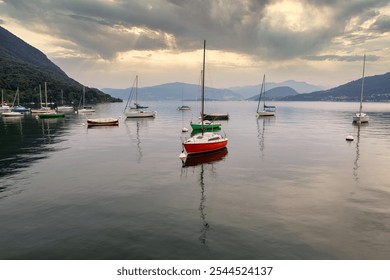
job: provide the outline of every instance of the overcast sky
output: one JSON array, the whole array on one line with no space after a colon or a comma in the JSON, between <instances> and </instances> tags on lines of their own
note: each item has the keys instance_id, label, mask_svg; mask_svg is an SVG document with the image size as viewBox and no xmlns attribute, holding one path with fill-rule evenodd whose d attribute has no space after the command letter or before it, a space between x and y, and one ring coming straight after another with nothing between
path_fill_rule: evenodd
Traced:
<instances>
[{"instance_id":1,"label":"overcast sky","mask_svg":"<svg viewBox=\"0 0 390 280\"><path fill-rule=\"evenodd\" d=\"M0 0L0 25L43 52L71 77L86 85L101 88L107 87L120 88L130 87L137 73L140 77L140 87L171 82L198 83L201 71L203 40L207 40L206 65L206 85L223 88L227 87L260 84L264 73L268 82L280 82L288 80L303 81L328 88L361 78L363 54L367 55L366 76L390 72L390 2L386 0L171 0Z\"/></svg>"}]
</instances>

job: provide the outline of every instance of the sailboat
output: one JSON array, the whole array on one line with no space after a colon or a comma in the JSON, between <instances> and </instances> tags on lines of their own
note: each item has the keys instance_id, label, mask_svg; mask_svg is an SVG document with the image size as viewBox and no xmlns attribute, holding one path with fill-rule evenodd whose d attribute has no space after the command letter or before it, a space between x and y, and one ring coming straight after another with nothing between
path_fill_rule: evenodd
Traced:
<instances>
[{"instance_id":1,"label":"sailboat","mask_svg":"<svg viewBox=\"0 0 390 280\"><path fill-rule=\"evenodd\" d=\"M26 108L26 107L20 105L19 96L20 98L19 88L17 88L17 89L14 100L12 109L10 110L13 112L24 113L31 112L30 108ZM18 105L14 106L16 100L17 100L17 104Z\"/></svg>"},{"instance_id":2,"label":"sailboat","mask_svg":"<svg viewBox=\"0 0 390 280\"><path fill-rule=\"evenodd\" d=\"M4 93L2 89L1 93L2 91L1 103L0 110L0 114L4 112L6 112L10 111L10 106L6 105L5 106L4 99Z\"/></svg>"},{"instance_id":3,"label":"sailboat","mask_svg":"<svg viewBox=\"0 0 390 280\"><path fill-rule=\"evenodd\" d=\"M61 90L61 93L62 105L57 107L57 111L60 112L70 112L74 111L74 110L73 106L65 105L64 104L63 90Z\"/></svg>"},{"instance_id":4,"label":"sailboat","mask_svg":"<svg viewBox=\"0 0 390 280\"><path fill-rule=\"evenodd\" d=\"M141 106L137 103L138 93L138 75L136 75L136 77L129 95L127 103L124 109L124 114L125 114L127 118L141 118L150 117L154 118L156 114L156 111L143 110L149 107ZM131 100L134 93L135 95L134 107L130 106Z\"/></svg>"},{"instance_id":5,"label":"sailboat","mask_svg":"<svg viewBox=\"0 0 390 280\"><path fill-rule=\"evenodd\" d=\"M191 107L183 104L184 99L183 92L182 90L182 105L176 109L180 111L191 110Z\"/></svg>"},{"instance_id":6,"label":"sailboat","mask_svg":"<svg viewBox=\"0 0 390 280\"><path fill-rule=\"evenodd\" d=\"M369 116L365 113L362 112L362 106L364 90L364 85L365 67L365 61L366 55L364 54L363 68L362 81L361 91L360 100L360 108L358 113L355 113L354 117L353 115L353 123L361 124L362 123L368 123L369 119Z\"/></svg>"},{"instance_id":7,"label":"sailboat","mask_svg":"<svg viewBox=\"0 0 390 280\"><path fill-rule=\"evenodd\" d=\"M34 109L30 111L34 114L52 113L55 113L55 110L50 109L49 105L48 107L47 94L47 85L45 81L45 106L43 106L42 97L41 89L41 85L39 85L39 89L40 99L41 108L39 109Z\"/></svg>"},{"instance_id":8,"label":"sailboat","mask_svg":"<svg viewBox=\"0 0 390 280\"><path fill-rule=\"evenodd\" d=\"M265 75L264 73L263 80L259 97L258 104L257 108L256 113L257 118L261 117L270 116L275 116L275 112L276 110L275 106L267 106L265 103ZM261 101L263 100L263 107L261 111L260 109Z\"/></svg>"},{"instance_id":9,"label":"sailboat","mask_svg":"<svg viewBox=\"0 0 390 280\"><path fill-rule=\"evenodd\" d=\"M203 117L204 115L204 94L205 60L206 44L206 40L204 40L203 64L202 79L202 90L201 103L202 101L201 110L201 133L197 134L186 140L182 144L188 155L204 153L215 151L226 148L228 141L229 140L225 137L213 132L205 132L205 126Z\"/></svg>"},{"instance_id":10,"label":"sailboat","mask_svg":"<svg viewBox=\"0 0 390 280\"><path fill-rule=\"evenodd\" d=\"M38 117L41 118L55 118L64 117L64 114L62 113L58 113L54 111L56 110L50 110L48 106L47 99L47 84L45 81L45 107L43 108L44 112L38 114Z\"/></svg>"},{"instance_id":11,"label":"sailboat","mask_svg":"<svg viewBox=\"0 0 390 280\"><path fill-rule=\"evenodd\" d=\"M89 106L85 106L85 87L83 87L83 94L82 99L83 105L81 109L79 107L78 112L79 113L91 113L95 112L95 109L93 107Z\"/></svg>"}]
</instances>

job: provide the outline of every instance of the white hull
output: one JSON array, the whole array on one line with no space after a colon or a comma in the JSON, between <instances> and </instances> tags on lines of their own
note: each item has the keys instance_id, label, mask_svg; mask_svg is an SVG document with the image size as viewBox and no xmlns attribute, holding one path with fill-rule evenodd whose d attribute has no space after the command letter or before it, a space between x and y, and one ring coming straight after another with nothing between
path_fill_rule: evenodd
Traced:
<instances>
[{"instance_id":1,"label":"white hull","mask_svg":"<svg viewBox=\"0 0 390 280\"><path fill-rule=\"evenodd\" d=\"M92 113L96 111L95 109L79 109L78 111L79 115L81 113Z\"/></svg>"},{"instance_id":2,"label":"white hull","mask_svg":"<svg viewBox=\"0 0 390 280\"><path fill-rule=\"evenodd\" d=\"M49 113L55 113L55 110L47 109L32 109L31 112L32 114L36 114Z\"/></svg>"},{"instance_id":3,"label":"white hull","mask_svg":"<svg viewBox=\"0 0 390 280\"><path fill-rule=\"evenodd\" d=\"M137 118L152 117L154 118L156 114L156 111L152 111L136 110L133 110L125 112L126 117L129 118Z\"/></svg>"},{"instance_id":4,"label":"white hull","mask_svg":"<svg viewBox=\"0 0 390 280\"><path fill-rule=\"evenodd\" d=\"M96 118L94 119L87 119L87 122L89 126L101 126L118 125L119 123L119 119L113 118Z\"/></svg>"},{"instance_id":5,"label":"white hull","mask_svg":"<svg viewBox=\"0 0 390 280\"><path fill-rule=\"evenodd\" d=\"M368 123L369 121L369 116L367 114L363 113L359 114L361 113L356 113L353 117L353 122L356 123Z\"/></svg>"},{"instance_id":6,"label":"white hull","mask_svg":"<svg viewBox=\"0 0 390 280\"><path fill-rule=\"evenodd\" d=\"M4 112L3 111L2 116L7 117L19 117L23 116L23 114L19 112Z\"/></svg>"},{"instance_id":7,"label":"white hull","mask_svg":"<svg viewBox=\"0 0 390 280\"><path fill-rule=\"evenodd\" d=\"M256 114L256 115L259 119L259 117L271 116L275 116L275 112L263 111L258 111Z\"/></svg>"},{"instance_id":8,"label":"white hull","mask_svg":"<svg viewBox=\"0 0 390 280\"><path fill-rule=\"evenodd\" d=\"M0 113L6 112L10 111L10 107L6 105L2 106L0 106Z\"/></svg>"},{"instance_id":9,"label":"white hull","mask_svg":"<svg viewBox=\"0 0 390 280\"><path fill-rule=\"evenodd\" d=\"M70 112L74 111L74 108L71 106L59 106L58 108L57 106L57 111L60 112Z\"/></svg>"}]
</instances>

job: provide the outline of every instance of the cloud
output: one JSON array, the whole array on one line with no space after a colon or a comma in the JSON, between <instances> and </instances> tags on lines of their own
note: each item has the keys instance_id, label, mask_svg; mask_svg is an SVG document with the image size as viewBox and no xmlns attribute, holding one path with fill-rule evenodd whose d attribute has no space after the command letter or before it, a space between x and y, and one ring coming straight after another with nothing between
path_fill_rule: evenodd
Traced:
<instances>
[{"instance_id":1,"label":"cloud","mask_svg":"<svg viewBox=\"0 0 390 280\"><path fill-rule=\"evenodd\" d=\"M316 56L305 56L304 58L308 60L315 61L345 61L350 62L361 61L363 60L363 56L361 55L343 55L345 56L339 55L320 55ZM380 58L378 56L372 55L367 55L366 57L366 61L378 61Z\"/></svg>"},{"instance_id":2,"label":"cloud","mask_svg":"<svg viewBox=\"0 0 390 280\"><path fill-rule=\"evenodd\" d=\"M380 15L370 27L370 29L377 32L382 34L385 33L390 32L390 15Z\"/></svg>"},{"instance_id":3,"label":"cloud","mask_svg":"<svg viewBox=\"0 0 390 280\"><path fill-rule=\"evenodd\" d=\"M115 1L93 0L73 1L49 0L4 0L2 7L7 15L36 32L46 32L72 43L81 54L94 56L109 60L114 58L120 53L132 50L168 50L174 52L190 51L201 48L203 39L208 40L208 48L224 51L246 54L262 60L287 60L296 57L305 57L314 56L327 49L335 39L348 41L355 44L362 44L370 38L365 34L360 34L363 25L371 20L371 29L379 33L388 32L390 25L389 15L380 15L376 10L388 4L388 0L347 1L325 0L305 0L301 1L287 0L245 0L241 1L219 0L202 1L178 0L145 1L141 0L121 0Z\"/></svg>"}]
</instances>

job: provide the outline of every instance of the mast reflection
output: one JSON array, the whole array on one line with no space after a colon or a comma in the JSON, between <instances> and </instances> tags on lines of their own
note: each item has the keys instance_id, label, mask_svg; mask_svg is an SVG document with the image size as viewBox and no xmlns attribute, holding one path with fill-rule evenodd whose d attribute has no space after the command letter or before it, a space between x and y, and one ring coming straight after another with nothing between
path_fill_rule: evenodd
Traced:
<instances>
[{"instance_id":1,"label":"mast reflection","mask_svg":"<svg viewBox=\"0 0 390 280\"><path fill-rule=\"evenodd\" d=\"M191 167L197 168L199 165L200 169L200 174L199 183L201 192L200 199L199 207L198 209L200 213L201 222L200 234L198 238L202 245L206 245L207 239L207 234L210 228L210 225L207 220L206 205L206 197L205 188L206 190L204 171L205 173L205 166L210 165L214 167L214 164L224 159L228 152L226 148L215 152L199 155L193 155L189 156L184 160L182 160L182 170ZM216 172L215 171L213 167L212 172Z\"/></svg>"}]
</instances>

